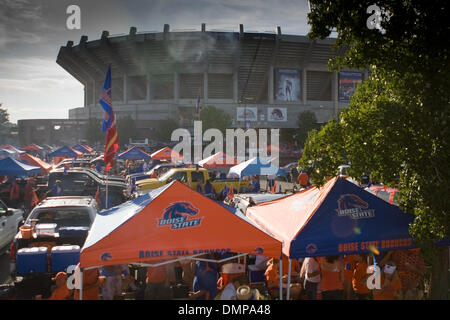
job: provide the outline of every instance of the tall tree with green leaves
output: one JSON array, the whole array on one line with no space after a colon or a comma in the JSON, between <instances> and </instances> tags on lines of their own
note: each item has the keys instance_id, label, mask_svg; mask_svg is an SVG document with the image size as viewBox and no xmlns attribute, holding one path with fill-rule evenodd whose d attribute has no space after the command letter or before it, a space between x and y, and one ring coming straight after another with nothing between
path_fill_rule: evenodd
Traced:
<instances>
[{"instance_id":1,"label":"tall tree with green leaves","mask_svg":"<svg viewBox=\"0 0 450 320\"><path fill-rule=\"evenodd\" d=\"M129 115L127 115L116 120L117 128L117 132L119 140L120 147L124 147L124 145L129 143L129 139L135 140L137 137L138 132L137 131L136 121Z\"/></svg>"},{"instance_id":2,"label":"tall tree with green leaves","mask_svg":"<svg viewBox=\"0 0 450 320\"><path fill-rule=\"evenodd\" d=\"M328 37L332 31L337 32L336 48L346 48L345 53L329 62L329 67L334 70L345 68L370 69L370 76L358 88L352 98L348 108L340 113L338 122L329 124L320 131L336 130L342 133L342 139L335 139L325 134L311 134L306 143L303 162L316 161L315 171L319 173L314 179L320 184L335 160L321 162L316 159L332 159L331 149L322 146L329 145L338 150L342 150L345 156L351 163L350 173L357 178L369 171L371 178L399 188L400 208L415 214L416 218L410 230L417 243L421 245L433 267L432 276L431 299L446 299L448 292L448 247L434 247L436 241L450 236L450 151L450 92L447 87L450 82L449 44L446 40L450 26L449 14L450 2L432 0L425 2L414 0L397 1L391 0L378 1L375 9L373 1L311 0L311 12L308 17L311 28L309 35L311 39ZM378 24L380 28L373 28L372 19Z\"/></svg>"},{"instance_id":3,"label":"tall tree with green leaves","mask_svg":"<svg viewBox=\"0 0 450 320\"><path fill-rule=\"evenodd\" d=\"M316 116L314 112L312 111L303 111L298 115L297 122L297 126L295 134L295 140L297 141L297 145L301 148L303 148L305 142L309 132L314 129L317 129L319 125L318 125Z\"/></svg>"},{"instance_id":4,"label":"tall tree with green leaves","mask_svg":"<svg viewBox=\"0 0 450 320\"><path fill-rule=\"evenodd\" d=\"M90 144L99 144L104 143L104 135L102 132L102 120L97 118L89 118L85 130L85 138L88 142Z\"/></svg>"},{"instance_id":5,"label":"tall tree with green leaves","mask_svg":"<svg viewBox=\"0 0 450 320\"><path fill-rule=\"evenodd\" d=\"M170 142L171 138L172 132L178 128L179 128L179 125L176 120L169 118L164 120L158 121L155 132L155 136L152 139L164 142Z\"/></svg>"},{"instance_id":6,"label":"tall tree with green leaves","mask_svg":"<svg viewBox=\"0 0 450 320\"><path fill-rule=\"evenodd\" d=\"M200 119L202 122L202 128L203 132L211 128L219 129L225 136L226 129L231 127L232 123L231 116L222 110L217 108L213 106L209 106L202 109L200 113Z\"/></svg>"}]
</instances>

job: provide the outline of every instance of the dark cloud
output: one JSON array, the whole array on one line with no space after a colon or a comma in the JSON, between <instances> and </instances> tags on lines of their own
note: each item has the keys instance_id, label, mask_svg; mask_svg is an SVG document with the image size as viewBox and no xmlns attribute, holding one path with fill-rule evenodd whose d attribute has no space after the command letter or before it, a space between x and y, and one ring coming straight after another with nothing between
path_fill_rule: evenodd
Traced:
<instances>
[{"instance_id":1,"label":"dark cloud","mask_svg":"<svg viewBox=\"0 0 450 320\"><path fill-rule=\"evenodd\" d=\"M239 24L243 24L246 31L274 31L276 26L280 26L283 33L304 34L309 30L306 21L307 0L304 0L164 0L0 0L0 101L9 108L12 120L37 117L67 117L68 109L82 106L83 100L82 86L60 67L55 62L60 47L66 45L68 39L78 43L82 35L87 35L90 40L99 39L103 30L108 30L111 35L128 33L131 26L137 27L138 32L153 31L163 31L163 24L170 24L171 29L191 29L200 30L201 23L206 23L207 30L239 31ZM66 29L67 7L74 4L81 8L81 30L70 30Z\"/></svg>"}]
</instances>

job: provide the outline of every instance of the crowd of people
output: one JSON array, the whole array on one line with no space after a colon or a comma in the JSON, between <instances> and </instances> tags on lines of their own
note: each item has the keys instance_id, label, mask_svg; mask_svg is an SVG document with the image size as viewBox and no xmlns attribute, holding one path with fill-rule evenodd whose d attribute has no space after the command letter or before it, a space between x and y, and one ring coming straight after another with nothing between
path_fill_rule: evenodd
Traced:
<instances>
[{"instance_id":1,"label":"crowd of people","mask_svg":"<svg viewBox=\"0 0 450 320\"><path fill-rule=\"evenodd\" d=\"M136 267L132 265L116 265L83 271L83 300L92 300L135 299L140 300L169 300L173 299L196 300L274 300L280 298L280 260L257 255L247 260L248 264L242 261L234 260L223 262L213 262L233 255L210 254L200 257L207 261L184 260L175 262L153 261L150 267ZM418 249L387 251L377 263L375 254L369 253L341 256L313 257L291 260L290 300L420 300L425 298L424 286L426 282L426 267ZM60 272L53 279L55 283L53 293L49 299L56 300L79 299L79 290L69 290L60 284L67 280L67 274ZM282 298L286 299L288 284L289 267L288 258L283 258L281 281L282 287ZM374 262L379 269L380 275L379 287L374 284L373 288L368 287L367 281L373 274ZM225 272L230 264L241 265L241 272L230 274Z\"/></svg>"}]
</instances>

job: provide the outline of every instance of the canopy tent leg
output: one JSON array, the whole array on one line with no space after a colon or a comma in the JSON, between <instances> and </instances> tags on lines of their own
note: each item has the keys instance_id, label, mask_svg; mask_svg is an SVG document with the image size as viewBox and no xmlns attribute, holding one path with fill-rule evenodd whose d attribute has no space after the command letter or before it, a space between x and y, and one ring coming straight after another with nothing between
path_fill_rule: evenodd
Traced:
<instances>
[{"instance_id":1,"label":"canopy tent leg","mask_svg":"<svg viewBox=\"0 0 450 320\"><path fill-rule=\"evenodd\" d=\"M280 280L278 281L280 281L279 286L279 299L282 300L282 294L283 290L282 283L282 267L283 261L282 263L282 258L280 259L279 268L279 273L280 277L279 275Z\"/></svg>"},{"instance_id":2,"label":"canopy tent leg","mask_svg":"<svg viewBox=\"0 0 450 320\"><path fill-rule=\"evenodd\" d=\"M83 269L80 268L80 287L79 300L83 300Z\"/></svg>"},{"instance_id":3,"label":"canopy tent leg","mask_svg":"<svg viewBox=\"0 0 450 320\"><path fill-rule=\"evenodd\" d=\"M290 290L291 274L291 260L289 257L288 264L288 274L287 289L287 293L286 300L289 300L290 298Z\"/></svg>"}]
</instances>

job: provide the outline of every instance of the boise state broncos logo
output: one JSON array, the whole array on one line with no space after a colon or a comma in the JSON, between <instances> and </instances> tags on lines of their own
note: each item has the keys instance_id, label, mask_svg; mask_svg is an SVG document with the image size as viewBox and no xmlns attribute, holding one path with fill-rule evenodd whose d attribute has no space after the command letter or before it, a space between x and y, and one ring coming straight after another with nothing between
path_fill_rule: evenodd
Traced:
<instances>
[{"instance_id":1,"label":"boise state broncos logo","mask_svg":"<svg viewBox=\"0 0 450 320\"><path fill-rule=\"evenodd\" d=\"M346 194L341 196L338 200L338 209L335 209L340 217L344 216L348 216L353 219L367 218L371 218L375 216L374 214L375 210L373 209L369 209L368 203L364 201L357 196L353 194Z\"/></svg>"},{"instance_id":2,"label":"boise state broncos logo","mask_svg":"<svg viewBox=\"0 0 450 320\"><path fill-rule=\"evenodd\" d=\"M189 218L198 214L200 210L196 208L191 204L187 202L176 202L164 209L163 219L158 219L158 225L159 227L167 225L171 225L171 229L178 229L196 226L200 225L201 221L204 218L202 217L195 219L189 219Z\"/></svg>"},{"instance_id":3,"label":"boise state broncos logo","mask_svg":"<svg viewBox=\"0 0 450 320\"><path fill-rule=\"evenodd\" d=\"M279 109L274 109L271 113L271 115L272 119L277 120L283 120L284 118L282 111Z\"/></svg>"}]
</instances>

